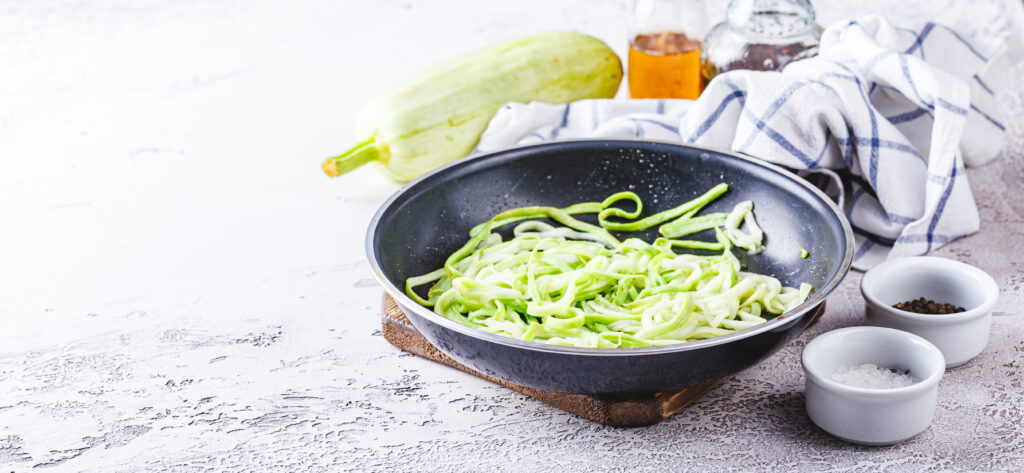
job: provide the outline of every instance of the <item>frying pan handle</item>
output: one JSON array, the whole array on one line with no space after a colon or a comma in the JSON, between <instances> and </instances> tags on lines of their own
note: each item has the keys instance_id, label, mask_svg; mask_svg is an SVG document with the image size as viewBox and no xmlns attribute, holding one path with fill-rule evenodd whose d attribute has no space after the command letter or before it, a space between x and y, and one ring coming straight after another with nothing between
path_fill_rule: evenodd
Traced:
<instances>
[{"instance_id":1,"label":"frying pan handle","mask_svg":"<svg viewBox=\"0 0 1024 473\"><path fill-rule=\"evenodd\" d=\"M822 301L821 305L819 305L814 314L812 314L810 321L803 329L804 331L816 324L825 312L826 308L826 303Z\"/></svg>"}]
</instances>

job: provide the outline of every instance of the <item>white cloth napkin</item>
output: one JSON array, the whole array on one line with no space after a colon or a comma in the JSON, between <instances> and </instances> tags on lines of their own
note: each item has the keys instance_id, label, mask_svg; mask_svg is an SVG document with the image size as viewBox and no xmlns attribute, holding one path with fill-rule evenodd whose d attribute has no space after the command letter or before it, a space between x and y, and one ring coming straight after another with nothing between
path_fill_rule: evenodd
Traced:
<instances>
[{"instance_id":1,"label":"white cloth napkin","mask_svg":"<svg viewBox=\"0 0 1024 473\"><path fill-rule=\"evenodd\" d=\"M781 72L731 71L713 79L698 100L587 100L563 105L509 103L498 112L478 143L481 152L558 139L601 138L635 138L685 142L742 153L798 170L803 174L823 173L833 178L825 189L840 202L854 230L856 242L854 268L867 269L891 256L920 255L979 229L979 218L963 165L979 165L995 157L1001 149L1005 127L991 87L1007 68L1003 43L999 38L967 37L945 26L929 23L904 28L874 15L835 24L824 30L818 57L792 63Z\"/></svg>"}]
</instances>

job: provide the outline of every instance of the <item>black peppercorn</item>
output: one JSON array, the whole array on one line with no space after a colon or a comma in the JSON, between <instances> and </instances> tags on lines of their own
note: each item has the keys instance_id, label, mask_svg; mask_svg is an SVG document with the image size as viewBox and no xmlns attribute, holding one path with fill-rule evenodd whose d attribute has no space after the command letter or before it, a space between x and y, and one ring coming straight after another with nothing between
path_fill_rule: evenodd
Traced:
<instances>
[{"instance_id":1,"label":"black peppercorn","mask_svg":"<svg viewBox=\"0 0 1024 473\"><path fill-rule=\"evenodd\" d=\"M959 307L946 303L938 303L932 300L921 297L920 298L895 304L894 308L910 312L925 314L951 314L965 311L965 307Z\"/></svg>"}]
</instances>

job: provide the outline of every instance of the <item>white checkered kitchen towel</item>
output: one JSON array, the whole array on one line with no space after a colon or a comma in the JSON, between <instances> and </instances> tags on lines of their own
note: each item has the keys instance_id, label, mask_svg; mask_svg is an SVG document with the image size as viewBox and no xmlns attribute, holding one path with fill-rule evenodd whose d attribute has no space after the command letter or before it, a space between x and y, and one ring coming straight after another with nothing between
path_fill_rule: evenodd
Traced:
<instances>
[{"instance_id":1,"label":"white checkered kitchen towel","mask_svg":"<svg viewBox=\"0 0 1024 473\"><path fill-rule=\"evenodd\" d=\"M643 138L685 142L739 152L808 173L821 172L837 178L828 190L841 202L857 238L854 267L865 270L891 256L919 255L980 229L979 217L964 170L964 165L979 165L995 157L1002 147L1004 126L990 83L1007 69L1003 42L997 38L967 37L947 27L931 23L905 28L873 16L835 24L824 31L818 57L792 63L782 72L732 71L715 78L698 100L587 100L565 105L508 103L493 119L477 147L481 152L557 139L600 138Z\"/></svg>"}]
</instances>

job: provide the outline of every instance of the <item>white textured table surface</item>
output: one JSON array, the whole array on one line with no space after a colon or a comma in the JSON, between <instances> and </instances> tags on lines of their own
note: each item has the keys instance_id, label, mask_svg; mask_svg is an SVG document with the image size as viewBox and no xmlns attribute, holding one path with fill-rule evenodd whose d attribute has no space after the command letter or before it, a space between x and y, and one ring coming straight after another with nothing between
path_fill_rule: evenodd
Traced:
<instances>
[{"instance_id":1,"label":"white textured table surface","mask_svg":"<svg viewBox=\"0 0 1024 473\"><path fill-rule=\"evenodd\" d=\"M554 1L481 2L465 1L298 2L167 0L118 0L96 3L46 0L0 4L0 321L0 471L313 471L330 470L387 471L627 470L642 469L914 471L921 468L1024 471L1024 327L1021 322L1024 224L1024 88L1018 78L1002 95L1008 114L1010 142L997 163L968 172L985 222L981 233L943 248L938 254L973 263L992 273L1003 288L989 347L977 360L948 372L940 385L939 408L931 429L901 446L868 449L837 442L810 424L804 413L799 352L806 341L820 332L861 322L860 274L850 273L821 323L764 364L735 376L678 415L654 427L625 430L596 425L471 376L397 351L379 335L380 292L363 257L363 233L373 211L397 186L367 169L330 181L318 171L322 157L348 148L359 104L381 86L447 57L507 38L548 29L577 29L596 35L625 52L622 2ZM1024 34L1020 0L964 2L867 0L847 6L818 0L821 23L868 12L933 19L967 30Z\"/></svg>"}]
</instances>

